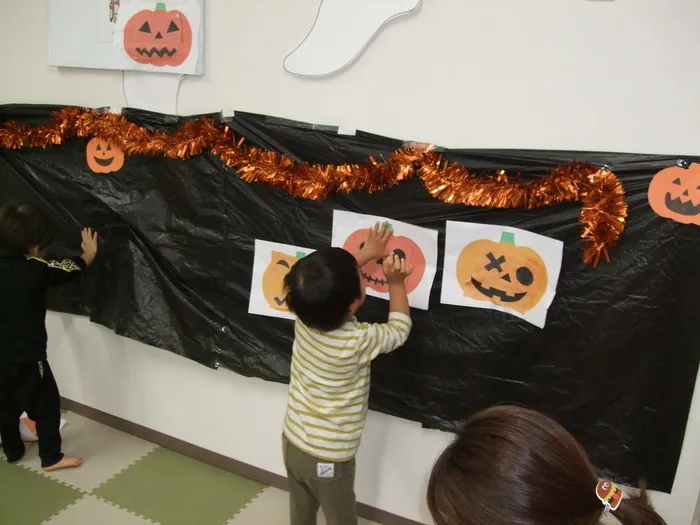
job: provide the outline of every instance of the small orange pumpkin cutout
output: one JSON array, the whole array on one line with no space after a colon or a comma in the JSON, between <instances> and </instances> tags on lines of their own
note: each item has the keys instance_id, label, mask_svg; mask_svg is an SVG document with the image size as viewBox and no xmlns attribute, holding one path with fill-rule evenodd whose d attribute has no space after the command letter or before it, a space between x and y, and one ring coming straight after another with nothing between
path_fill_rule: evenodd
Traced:
<instances>
[{"instance_id":1,"label":"small orange pumpkin cutout","mask_svg":"<svg viewBox=\"0 0 700 525\"><path fill-rule=\"evenodd\" d=\"M86 149L86 157L88 166L94 173L109 173L118 171L124 166L124 155L120 148L113 144L96 137L88 142Z\"/></svg>"},{"instance_id":2,"label":"small orange pumpkin cutout","mask_svg":"<svg viewBox=\"0 0 700 525\"><path fill-rule=\"evenodd\" d=\"M284 287L284 279L291 269L294 264L301 258L306 255L302 253L297 253L297 256L288 255L277 251L271 251L271 259L263 275L262 282L263 294L269 306L276 310L285 311L289 311L285 298Z\"/></svg>"},{"instance_id":3,"label":"small orange pumpkin cutout","mask_svg":"<svg viewBox=\"0 0 700 525\"><path fill-rule=\"evenodd\" d=\"M546 264L539 254L529 247L515 246L515 234L503 231L500 242L484 239L473 241L464 248L458 257L456 266L457 278L465 296L480 301L490 301L497 305L515 310L523 315L537 305L547 290L548 276Z\"/></svg>"},{"instance_id":4,"label":"small orange pumpkin cutout","mask_svg":"<svg viewBox=\"0 0 700 525\"><path fill-rule=\"evenodd\" d=\"M192 47L192 28L187 18L181 11L175 10L167 11L164 2L157 2L155 10L144 10L136 12L126 23L124 31L124 48L129 57L139 64L148 64L158 67L169 66L174 67L179 66L185 62L189 55Z\"/></svg>"},{"instance_id":5,"label":"small orange pumpkin cutout","mask_svg":"<svg viewBox=\"0 0 700 525\"><path fill-rule=\"evenodd\" d=\"M649 185L648 198L651 208L661 217L668 218L680 223L700 225L700 164L692 163L687 169L679 166L663 169L656 174Z\"/></svg>"},{"instance_id":6,"label":"small orange pumpkin cutout","mask_svg":"<svg viewBox=\"0 0 700 525\"><path fill-rule=\"evenodd\" d=\"M413 292L419 285L425 273L426 267L426 259L419 245L408 237L392 235L386 245L386 251L406 260L413 268L413 272L405 280L407 293ZM375 291L382 293L389 293L389 288L382 268L383 258L369 262L361 268L362 283ZM352 233L344 243L343 248L351 253L355 253L361 249L370 229L361 229Z\"/></svg>"}]
</instances>

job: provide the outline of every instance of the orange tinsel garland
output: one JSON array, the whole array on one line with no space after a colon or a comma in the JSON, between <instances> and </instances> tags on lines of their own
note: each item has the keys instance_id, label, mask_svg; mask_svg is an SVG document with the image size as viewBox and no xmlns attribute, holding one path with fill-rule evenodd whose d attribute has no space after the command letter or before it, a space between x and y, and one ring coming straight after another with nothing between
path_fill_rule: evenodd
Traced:
<instances>
[{"instance_id":1,"label":"orange tinsel garland","mask_svg":"<svg viewBox=\"0 0 700 525\"><path fill-rule=\"evenodd\" d=\"M584 227L582 237L586 242L583 254L583 261L596 266L602 256L609 261L608 248L616 242L624 228L627 210L622 184L611 171L586 164L574 163L558 167L548 175L529 182L512 181L502 170L491 176L477 176L464 166L448 163L436 152L424 149L398 149L387 161L371 158L364 164L321 165L295 162L287 156L244 144L242 138L237 141L226 125L207 119L186 123L171 135L141 127L116 114L101 114L91 109L67 108L57 112L47 125L32 127L9 122L0 125L0 147L14 149L42 147L60 144L72 137L95 136L118 145L126 155L149 155L183 159L210 150L248 182L260 182L283 190L296 197L311 199L323 199L334 193L349 193L355 191L380 191L414 176L420 177L431 195L445 202L479 207L500 208L536 208L562 202L580 201L583 205L580 221Z\"/></svg>"}]
</instances>

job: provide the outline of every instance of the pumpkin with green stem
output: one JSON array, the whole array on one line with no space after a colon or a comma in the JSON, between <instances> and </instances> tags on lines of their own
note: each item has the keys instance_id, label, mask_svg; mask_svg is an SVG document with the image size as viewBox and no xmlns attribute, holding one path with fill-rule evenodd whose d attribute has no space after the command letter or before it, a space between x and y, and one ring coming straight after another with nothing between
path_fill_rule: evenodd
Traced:
<instances>
[{"instance_id":1,"label":"pumpkin with green stem","mask_svg":"<svg viewBox=\"0 0 700 525\"><path fill-rule=\"evenodd\" d=\"M472 242L464 248L458 257L456 268L458 281L466 297L481 301L489 301L497 305L515 310L524 314L538 304L546 292L548 280L547 266L541 256L534 250L528 247L515 245L515 235L510 232L503 232L499 243L486 239L480 239Z\"/></svg>"}]
</instances>

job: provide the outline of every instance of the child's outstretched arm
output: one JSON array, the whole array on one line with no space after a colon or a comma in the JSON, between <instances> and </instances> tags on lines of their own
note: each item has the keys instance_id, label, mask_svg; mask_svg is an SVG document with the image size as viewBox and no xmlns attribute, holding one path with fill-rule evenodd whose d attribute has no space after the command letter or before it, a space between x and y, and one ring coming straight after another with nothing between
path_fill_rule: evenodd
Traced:
<instances>
[{"instance_id":1,"label":"child's outstretched arm","mask_svg":"<svg viewBox=\"0 0 700 525\"><path fill-rule=\"evenodd\" d=\"M370 229L365 240L362 244L358 252L354 254L360 268L372 260L380 259L388 255L385 251L387 242L393 233L389 226L389 224L385 222L381 224L377 222L372 229Z\"/></svg>"},{"instance_id":2,"label":"child's outstretched arm","mask_svg":"<svg viewBox=\"0 0 700 525\"><path fill-rule=\"evenodd\" d=\"M408 297L405 285L405 278L412 273L412 267L397 255L384 257L383 269L388 282L390 298L390 311L387 323L363 325L365 330L359 344L360 350L358 358L360 364L367 364L381 354L391 352L405 343L409 336L412 325Z\"/></svg>"},{"instance_id":3,"label":"child's outstretched arm","mask_svg":"<svg viewBox=\"0 0 700 525\"><path fill-rule=\"evenodd\" d=\"M80 276L83 270L93 262L97 252L97 244L98 240L97 233L92 231L89 227L81 231L81 247L83 251L82 256L60 261L45 261L41 259L33 258L35 264L40 264L42 269L43 277L45 284L49 286L58 286L66 284Z\"/></svg>"},{"instance_id":4,"label":"child's outstretched arm","mask_svg":"<svg viewBox=\"0 0 700 525\"><path fill-rule=\"evenodd\" d=\"M386 257L383 262L383 270L387 279L390 298L390 314L395 312L403 314L410 317L410 310L407 292L405 284L405 279L412 273L412 269L411 265L406 263L406 260L395 255L392 257Z\"/></svg>"}]
</instances>

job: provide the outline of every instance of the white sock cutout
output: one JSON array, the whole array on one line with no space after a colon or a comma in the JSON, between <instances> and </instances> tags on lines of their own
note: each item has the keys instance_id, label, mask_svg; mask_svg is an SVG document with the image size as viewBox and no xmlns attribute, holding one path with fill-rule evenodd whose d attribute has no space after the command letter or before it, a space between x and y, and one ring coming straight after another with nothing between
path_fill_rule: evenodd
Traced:
<instances>
[{"instance_id":1,"label":"white sock cutout","mask_svg":"<svg viewBox=\"0 0 700 525\"><path fill-rule=\"evenodd\" d=\"M283 60L285 70L294 74L308 76L320 76L332 74L352 63L369 44L374 35L393 18L410 13L419 7L421 0L322 0L321 4L314 24L303 42Z\"/></svg>"}]
</instances>

